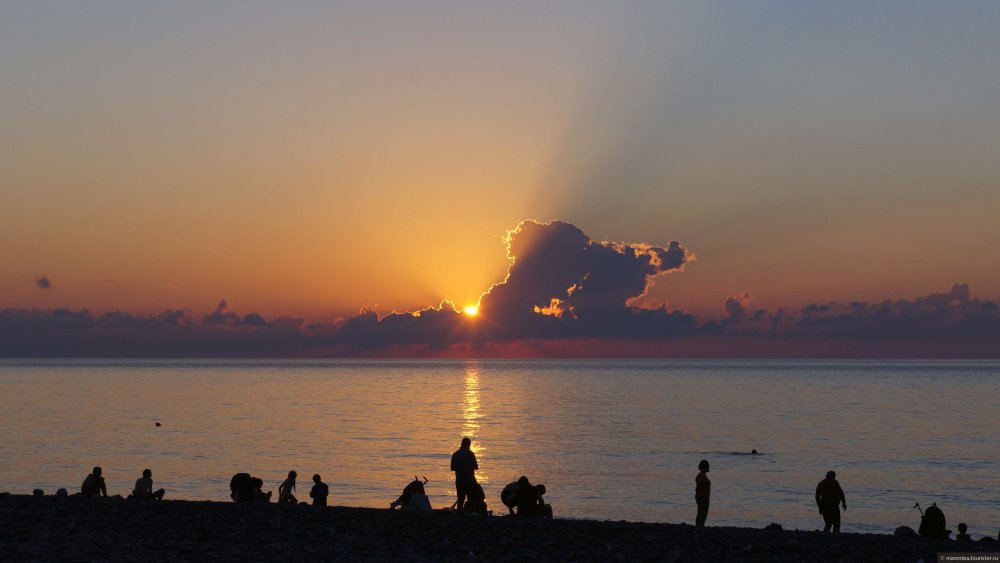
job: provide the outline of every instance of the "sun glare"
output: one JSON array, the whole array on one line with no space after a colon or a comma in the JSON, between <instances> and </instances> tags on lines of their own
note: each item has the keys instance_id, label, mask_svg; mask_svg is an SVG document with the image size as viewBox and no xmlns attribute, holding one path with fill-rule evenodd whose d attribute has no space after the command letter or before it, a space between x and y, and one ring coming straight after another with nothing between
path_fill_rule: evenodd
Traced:
<instances>
[{"instance_id":1,"label":"sun glare","mask_svg":"<svg viewBox=\"0 0 1000 563\"><path fill-rule=\"evenodd\" d=\"M464 313L471 316L475 316L478 312L478 307L474 306L468 306L463 309Z\"/></svg>"}]
</instances>

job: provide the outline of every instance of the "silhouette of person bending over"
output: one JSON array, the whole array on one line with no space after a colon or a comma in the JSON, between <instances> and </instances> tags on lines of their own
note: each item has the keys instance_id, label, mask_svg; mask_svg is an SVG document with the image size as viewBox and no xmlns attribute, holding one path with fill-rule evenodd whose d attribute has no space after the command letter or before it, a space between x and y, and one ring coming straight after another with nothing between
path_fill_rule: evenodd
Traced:
<instances>
[{"instance_id":1,"label":"silhouette of person bending over","mask_svg":"<svg viewBox=\"0 0 1000 563\"><path fill-rule=\"evenodd\" d=\"M142 477L136 481L134 489L131 496L137 499L149 499L162 500L165 493L164 489L152 490L153 482L151 478L152 474L150 469L145 469L142 474Z\"/></svg>"},{"instance_id":2,"label":"silhouette of person bending over","mask_svg":"<svg viewBox=\"0 0 1000 563\"><path fill-rule=\"evenodd\" d=\"M295 489L297 472L293 470L288 473L288 478L282 482L278 489L279 495L278 504L284 504L289 503L294 504L298 503L296 497L291 494Z\"/></svg>"},{"instance_id":3,"label":"silhouette of person bending over","mask_svg":"<svg viewBox=\"0 0 1000 563\"><path fill-rule=\"evenodd\" d=\"M327 498L329 494L329 489L328 485L322 482L320 474L314 474L313 478L314 484L310 492L310 496L313 500L313 506L327 506Z\"/></svg>"},{"instance_id":4,"label":"silhouette of person bending over","mask_svg":"<svg viewBox=\"0 0 1000 563\"><path fill-rule=\"evenodd\" d=\"M711 482L707 475L710 469L710 465L707 460L703 460L698 464L699 472L695 479L696 485L695 498L697 507L696 524L697 527L704 527L708 512L710 500Z\"/></svg>"},{"instance_id":5,"label":"silhouette of person bending over","mask_svg":"<svg viewBox=\"0 0 1000 563\"><path fill-rule=\"evenodd\" d=\"M81 487L81 494L85 496L103 496L108 497L104 478L102 476L102 468L98 466L93 468L93 472L86 477Z\"/></svg>"},{"instance_id":6,"label":"silhouette of person bending over","mask_svg":"<svg viewBox=\"0 0 1000 563\"><path fill-rule=\"evenodd\" d=\"M546 504L543 497L546 491L545 486L540 484L536 485L531 484L526 476L521 476L516 483L517 487L514 496L513 501L517 508L517 517L523 517L552 518L552 510L551 505Z\"/></svg>"},{"instance_id":7,"label":"silhouette of person bending over","mask_svg":"<svg viewBox=\"0 0 1000 563\"><path fill-rule=\"evenodd\" d=\"M469 494L474 484L476 484L475 471L479 468L475 454L471 450L471 439L465 436L461 442L461 446L459 450L455 451L451 459L451 470L455 472L455 478L457 498L457 509L460 513L463 510L466 498Z\"/></svg>"},{"instance_id":8,"label":"silhouette of person bending over","mask_svg":"<svg viewBox=\"0 0 1000 563\"><path fill-rule=\"evenodd\" d=\"M833 471L829 471L824 479L817 486L815 494L815 498L820 512L824 519L824 532L830 532L832 527L834 533L839 533L841 522L840 510L838 504L842 505L844 512L847 509L845 495L839 483L836 479L836 473Z\"/></svg>"}]
</instances>

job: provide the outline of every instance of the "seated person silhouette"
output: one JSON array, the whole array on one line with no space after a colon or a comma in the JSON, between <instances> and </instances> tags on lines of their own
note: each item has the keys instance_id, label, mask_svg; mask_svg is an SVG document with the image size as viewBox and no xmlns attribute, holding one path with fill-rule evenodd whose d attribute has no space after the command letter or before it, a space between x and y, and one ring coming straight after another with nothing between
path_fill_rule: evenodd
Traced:
<instances>
[{"instance_id":1,"label":"seated person silhouette","mask_svg":"<svg viewBox=\"0 0 1000 563\"><path fill-rule=\"evenodd\" d=\"M108 497L104 478L102 476L102 468L98 466L93 468L93 472L86 477L81 487L81 494L84 496L101 496Z\"/></svg>"},{"instance_id":2,"label":"seated person silhouette","mask_svg":"<svg viewBox=\"0 0 1000 563\"><path fill-rule=\"evenodd\" d=\"M258 501L269 502L272 495L271 491L264 493L261 489L264 483L261 479L254 477L247 473L239 473L232 476L230 484L231 492L231 496L235 502L254 502Z\"/></svg>"},{"instance_id":3,"label":"seated person silhouette","mask_svg":"<svg viewBox=\"0 0 1000 563\"><path fill-rule=\"evenodd\" d=\"M264 492L262 490L263 483L262 479L254 477L252 480L254 496L254 501L265 502L269 502L272 496L272 491Z\"/></svg>"},{"instance_id":4,"label":"seated person silhouette","mask_svg":"<svg viewBox=\"0 0 1000 563\"><path fill-rule=\"evenodd\" d=\"M474 482L467 487L467 499L464 506L464 511L471 514L478 514L484 516L488 515L488 508L485 499L485 493L481 485L477 482Z\"/></svg>"},{"instance_id":5,"label":"seated person silhouette","mask_svg":"<svg viewBox=\"0 0 1000 563\"><path fill-rule=\"evenodd\" d=\"M142 474L142 477L136 481L134 490L129 498L140 499L149 499L162 500L165 493L164 489L152 490L153 483L150 469L145 469Z\"/></svg>"},{"instance_id":6,"label":"seated person silhouette","mask_svg":"<svg viewBox=\"0 0 1000 563\"><path fill-rule=\"evenodd\" d=\"M327 506L327 498L329 494L329 489L328 485L322 482L320 474L314 474L313 478L314 484L309 495L313 500L313 506Z\"/></svg>"},{"instance_id":7,"label":"seated person silhouette","mask_svg":"<svg viewBox=\"0 0 1000 563\"><path fill-rule=\"evenodd\" d=\"M957 527L958 531L956 535L956 540L961 541L971 541L971 536L967 534L967 525L963 522L964 523L959 523Z\"/></svg>"}]
</instances>

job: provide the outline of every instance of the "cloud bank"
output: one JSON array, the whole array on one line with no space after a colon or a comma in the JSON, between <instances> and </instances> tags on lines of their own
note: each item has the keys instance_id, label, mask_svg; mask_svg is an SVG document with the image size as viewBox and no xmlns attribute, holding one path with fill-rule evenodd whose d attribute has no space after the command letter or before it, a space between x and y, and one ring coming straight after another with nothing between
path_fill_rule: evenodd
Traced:
<instances>
[{"instance_id":1,"label":"cloud bank","mask_svg":"<svg viewBox=\"0 0 1000 563\"><path fill-rule=\"evenodd\" d=\"M254 312L239 315L224 298L211 313L196 319L189 309L167 310L155 316L117 312L95 314L88 311L0 309L0 357L332 357L336 356L503 357L1000 357L1000 307L997 302L974 298L966 284L910 300L886 300L879 302L818 302L796 310L754 308L750 291L726 298L720 305L724 318L703 321L684 311L638 305L653 284L664 276L682 271L695 257L677 240L658 246L654 244L593 241L572 223L524 221L505 236L509 265L506 277L482 293L475 316L459 310L450 302L412 312L396 312L381 316L374 309L364 309L356 316L327 323L310 324L299 318L281 317L269 320Z\"/></svg>"}]
</instances>

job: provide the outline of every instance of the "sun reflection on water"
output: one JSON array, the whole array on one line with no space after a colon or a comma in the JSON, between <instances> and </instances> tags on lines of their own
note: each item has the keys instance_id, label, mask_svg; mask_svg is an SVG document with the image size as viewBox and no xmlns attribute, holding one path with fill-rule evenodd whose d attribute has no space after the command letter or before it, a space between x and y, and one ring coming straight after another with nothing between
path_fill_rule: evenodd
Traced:
<instances>
[{"instance_id":1,"label":"sun reflection on water","mask_svg":"<svg viewBox=\"0 0 1000 563\"><path fill-rule=\"evenodd\" d=\"M482 469L484 465L485 449L479 440L479 436L481 412L480 391L480 370L478 364L471 363L466 366L465 372L465 389L463 409L463 421L462 436L471 438L472 448ZM477 473L477 480L483 483L488 483L489 477L480 469Z\"/></svg>"}]
</instances>

